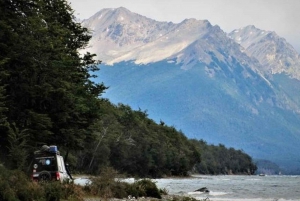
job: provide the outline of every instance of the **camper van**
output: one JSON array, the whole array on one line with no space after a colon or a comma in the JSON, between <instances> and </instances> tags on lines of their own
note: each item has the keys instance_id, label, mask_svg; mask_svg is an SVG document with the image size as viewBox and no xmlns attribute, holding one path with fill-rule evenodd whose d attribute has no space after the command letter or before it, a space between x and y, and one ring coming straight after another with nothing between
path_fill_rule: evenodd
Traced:
<instances>
[{"instance_id":1,"label":"camper van","mask_svg":"<svg viewBox=\"0 0 300 201\"><path fill-rule=\"evenodd\" d=\"M45 145L39 150L34 152L34 156L32 170L33 168L32 177L33 181L43 182L44 181L58 181L62 182L64 181L68 181L72 178L66 166L65 165L63 157L61 156L59 151L57 150L57 146L54 145L50 146Z\"/></svg>"}]
</instances>

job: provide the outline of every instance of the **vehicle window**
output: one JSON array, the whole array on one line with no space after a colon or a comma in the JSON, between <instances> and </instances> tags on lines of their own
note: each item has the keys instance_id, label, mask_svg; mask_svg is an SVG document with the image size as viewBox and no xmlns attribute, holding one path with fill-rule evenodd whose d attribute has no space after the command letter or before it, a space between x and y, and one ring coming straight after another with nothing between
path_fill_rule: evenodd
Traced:
<instances>
[{"instance_id":1,"label":"vehicle window","mask_svg":"<svg viewBox=\"0 0 300 201\"><path fill-rule=\"evenodd\" d=\"M37 172L46 171L57 171L56 162L55 157L53 156L47 156L43 157L36 157L34 161L34 162Z\"/></svg>"}]
</instances>

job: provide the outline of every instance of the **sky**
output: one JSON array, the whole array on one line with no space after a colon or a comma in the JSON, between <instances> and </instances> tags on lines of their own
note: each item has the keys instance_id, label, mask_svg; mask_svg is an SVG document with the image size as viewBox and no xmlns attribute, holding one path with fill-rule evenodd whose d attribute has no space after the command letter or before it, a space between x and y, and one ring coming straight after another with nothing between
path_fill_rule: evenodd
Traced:
<instances>
[{"instance_id":1,"label":"sky","mask_svg":"<svg viewBox=\"0 0 300 201\"><path fill-rule=\"evenodd\" d=\"M66 0L70 3L76 17L82 20L87 19L103 8L114 8L125 7L131 11L158 21L169 21L177 23L189 18L194 18L198 20L207 20L213 25L218 25L224 31L228 33L235 29L241 28L249 25L253 25L260 29L268 31L274 31L280 36L284 38L300 53L300 0Z\"/></svg>"}]
</instances>

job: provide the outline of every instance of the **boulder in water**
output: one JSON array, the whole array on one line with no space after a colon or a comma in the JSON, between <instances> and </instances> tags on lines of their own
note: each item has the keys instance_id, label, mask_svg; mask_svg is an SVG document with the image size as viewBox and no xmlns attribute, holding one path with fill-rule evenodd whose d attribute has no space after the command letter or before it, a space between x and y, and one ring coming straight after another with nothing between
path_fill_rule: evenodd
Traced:
<instances>
[{"instance_id":1,"label":"boulder in water","mask_svg":"<svg viewBox=\"0 0 300 201\"><path fill-rule=\"evenodd\" d=\"M205 187L195 190L195 192L202 192L209 193L210 191Z\"/></svg>"}]
</instances>

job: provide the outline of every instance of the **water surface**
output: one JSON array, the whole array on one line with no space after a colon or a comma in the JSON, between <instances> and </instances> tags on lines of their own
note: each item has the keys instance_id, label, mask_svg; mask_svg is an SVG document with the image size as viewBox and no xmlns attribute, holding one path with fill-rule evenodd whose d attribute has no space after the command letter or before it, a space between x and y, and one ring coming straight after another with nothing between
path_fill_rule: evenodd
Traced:
<instances>
[{"instance_id":1,"label":"water surface","mask_svg":"<svg viewBox=\"0 0 300 201\"><path fill-rule=\"evenodd\" d=\"M169 194L184 195L195 197L197 199L202 199L209 198L209 200L218 201L276 201L274 200L283 201L300 201L300 176L235 176L211 176L195 175L191 178L173 179L156 179L155 181L158 187L166 189ZM209 193L195 192L194 191L203 187L207 187L210 192Z\"/></svg>"}]
</instances>

